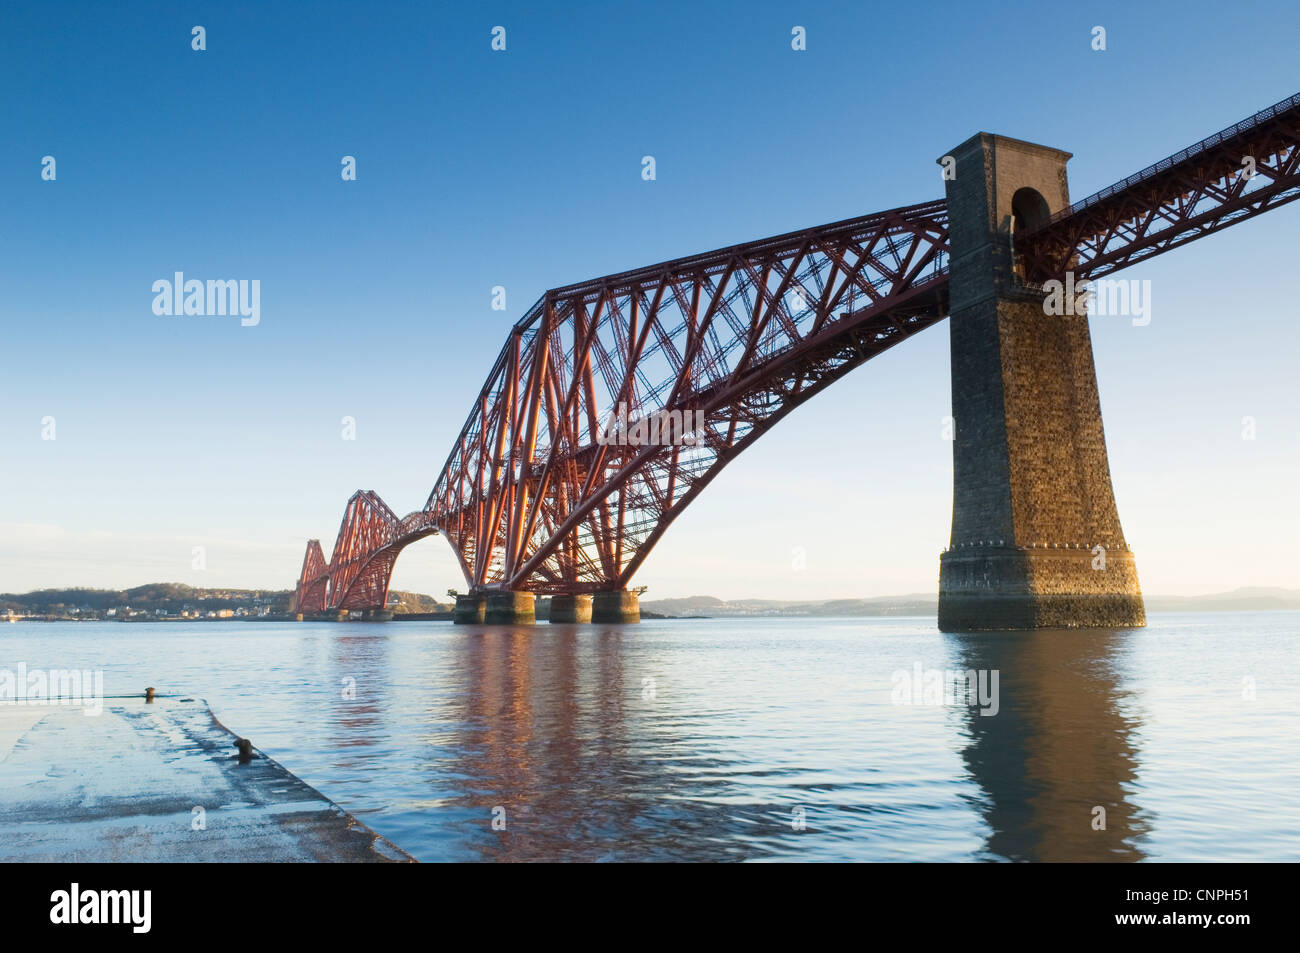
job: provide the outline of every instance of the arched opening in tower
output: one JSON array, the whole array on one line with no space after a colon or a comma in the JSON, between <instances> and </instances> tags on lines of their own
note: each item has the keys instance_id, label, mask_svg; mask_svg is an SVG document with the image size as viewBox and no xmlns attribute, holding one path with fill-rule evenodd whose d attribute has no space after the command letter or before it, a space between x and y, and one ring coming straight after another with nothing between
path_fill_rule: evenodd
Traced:
<instances>
[{"instance_id":1,"label":"arched opening in tower","mask_svg":"<svg viewBox=\"0 0 1300 953\"><path fill-rule=\"evenodd\" d=\"M1044 225L1050 218L1050 211L1046 200L1037 190L1030 187L1022 187L1013 194L1012 201L1011 243L1013 261L1012 267L1017 279L1023 282L1026 278L1024 263L1016 248L1016 240L1018 236Z\"/></svg>"}]
</instances>

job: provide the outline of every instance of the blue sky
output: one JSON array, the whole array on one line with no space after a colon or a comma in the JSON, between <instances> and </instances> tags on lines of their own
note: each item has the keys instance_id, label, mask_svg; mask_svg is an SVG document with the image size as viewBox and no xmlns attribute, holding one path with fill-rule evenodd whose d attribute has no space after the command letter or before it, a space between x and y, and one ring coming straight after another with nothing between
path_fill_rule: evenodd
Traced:
<instances>
[{"instance_id":1,"label":"blue sky","mask_svg":"<svg viewBox=\"0 0 1300 953\"><path fill-rule=\"evenodd\" d=\"M373 488L402 514L422 505L508 328L546 288L745 240L942 196L936 157L980 129L1068 149L1072 194L1079 198L1298 90L1296 5L1151 3L886 5L856 3L570 4L563 13L535 4L27 4L0 12L0 82L5 149L0 150L0 591L67 585L127 586L155 580L242 586L290 586L309 536L330 547L348 494ZM1196 593L1247 585L1300 585L1300 384L1295 373L1300 305L1291 289L1300 203L1121 273L1152 282L1152 324L1093 320L1093 338L1116 497L1145 591ZM950 404L946 323L874 361L798 411L734 463L669 531L638 575L650 598L695 594L811 598L933 591L951 514L951 446L940 434ZM261 321L154 315L151 284L173 275L261 280ZM393 586L435 593L464 585L445 540L428 539L403 554ZM340 180L342 156L357 157L357 181ZM807 28L807 51L790 50L792 26ZM642 181L640 158L655 155L658 179ZM495 25L507 28L506 52L489 49ZM490 309L494 285L507 288L507 311ZM1093 26L1107 28L1107 50L1091 50ZM206 27L206 51L191 50L193 25ZM342 417L356 418L356 441L340 439ZM1256 418L1256 440L1241 440L1241 417ZM57 180L41 180L44 155L56 157ZM192 569L193 546L206 548L206 570ZM42 440L44 417L55 418L56 440Z\"/></svg>"}]
</instances>

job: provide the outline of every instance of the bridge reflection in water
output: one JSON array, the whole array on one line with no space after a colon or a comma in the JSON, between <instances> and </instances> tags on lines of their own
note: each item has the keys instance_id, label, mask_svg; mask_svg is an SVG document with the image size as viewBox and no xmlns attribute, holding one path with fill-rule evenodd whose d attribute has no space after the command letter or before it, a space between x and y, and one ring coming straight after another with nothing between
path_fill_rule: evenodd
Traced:
<instances>
[{"instance_id":1,"label":"bridge reflection in water","mask_svg":"<svg viewBox=\"0 0 1300 953\"><path fill-rule=\"evenodd\" d=\"M1065 151L980 132L943 156L945 197L691 255L548 290L510 330L423 507L401 517L373 491L358 490L348 501L328 563L319 540L308 541L292 605L303 617L384 614L395 560L410 542L438 532L450 541L469 589L457 597L456 622L531 623L536 593L559 597L568 604L562 620L584 621L586 598L593 623L627 623L637 618L634 576L668 527L723 469L793 410L869 360L950 316L955 494L950 544L940 557L938 625L948 631L1143 625L1144 615L1135 561L1122 532L1110 477L1086 307L1056 308L1067 287L1072 289L1300 199L1300 98L1297 93L1077 202L1070 203ZM610 440L615 413L636 432L659 437ZM1099 547L1108 560L1106 573L1093 571Z\"/></svg>"},{"instance_id":2,"label":"bridge reflection in water","mask_svg":"<svg viewBox=\"0 0 1300 953\"><path fill-rule=\"evenodd\" d=\"M1300 769L1292 752L1300 702L1290 687L1300 680L1300 641L1294 612L1156 614L1147 630L940 635L932 618L652 620L638 630L613 626L490 627L416 623L214 624L176 653L192 624L51 623L10 633L12 654L44 669L71 655L107 672L105 684L189 686L283 765L420 860L1028 860L1293 861L1300 856ZM998 713L990 718L964 707L895 703L894 676L922 669L998 671ZM492 830L492 808L506 808L506 831ZM1095 806L1106 808L1106 830L1092 830Z\"/></svg>"},{"instance_id":3,"label":"bridge reflection in water","mask_svg":"<svg viewBox=\"0 0 1300 953\"><path fill-rule=\"evenodd\" d=\"M846 701L832 685L826 699L812 700L804 677L823 669L824 655L806 670L790 662L788 686L748 682L755 674L721 667L710 638L711 674L688 676L680 670L697 662L671 641L657 647L616 627L553 626L543 630L496 626L456 629L443 646L444 664L426 710L422 768L430 790L419 823L440 827L452 860L709 860L798 859L808 851L851 859L940 859L954 855L988 860L1139 861L1150 818L1132 800L1138 785L1137 720L1121 683L1126 632L1099 630L945 636L942 645L948 668L999 671L999 713L982 717L978 709L906 710L891 706L884 685L899 656L874 665L871 690ZM793 830L790 811L797 805L808 806L808 834ZM1094 829L1094 807L1105 809L1105 829ZM819 726L818 705L838 713ZM909 640L902 652L914 657L918 644Z\"/></svg>"},{"instance_id":4,"label":"bridge reflection in water","mask_svg":"<svg viewBox=\"0 0 1300 953\"><path fill-rule=\"evenodd\" d=\"M460 713L453 743L460 753L452 770L462 779L451 802L472 816L462 847L478 859L500 861L583 860L719 860L732 851L743 857L745 821L698 797L702 788L724 789L726 781L704 782L699 775L725 775L726 763L690 752L689 738L672 735L675 716L656 707L654 683L627 672L623 632L616 627L597 633L580 626L551 626L542 637L533 629L489 627L459 639L457 658L459 695L451 707ZM504 830L493 830L486 819L498 817L503 808Z\"/></svg>"},{"instance_id":5,"label":"bridge reflection in water","mask_svg":"<svg viewBox=\"0 0 1300 953\"><path fill-rule=\"evenodd\" d=\"M1138 757L1133 736L1140 727L1126 693L1120 687L1120 669L1128 630L1038 631L945 636L956 654L958 669L999 671L999 710L995 716L982 716L977 708L964 709L968 740L961 757L982 793L976 805L990 829L985 856L1016 861L1124 861L1144 859L1141 842L1151 820L1131 800L1138 783ZM1096 807L1104 808L1105 829L1096 829Z\"/></svg>"}]
</instances>

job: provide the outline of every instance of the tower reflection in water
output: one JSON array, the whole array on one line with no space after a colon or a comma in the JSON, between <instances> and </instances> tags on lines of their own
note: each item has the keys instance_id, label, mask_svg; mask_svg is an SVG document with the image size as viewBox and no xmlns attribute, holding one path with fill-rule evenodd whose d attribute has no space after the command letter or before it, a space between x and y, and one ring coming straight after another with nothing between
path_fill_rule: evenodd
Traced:
<instances>
[{"instance_id":1,"label":"tower reflection in water","mask_svg":"<svg viewBox=\"0 0 1300 953\"><path fill-rule=\"evenodd\" d=\"M1037 631L1033 632L976 633L946 636L957 668L1000 672L998 714L982 716L978 707L963 709L968 741L961 756L982 795L976 805L990 828L983 857L1016 861L1122 861L1143 859L1142 843L1151 819L1135 805L1138 759L1132 736L1140 726L1120 685L1125 643L1132 630ZM1100 828L1099 807L1104 809L1104 829Z\"/></svg>"},{"instance_id":2,"label":"tower reflection in water","mask_svg":"<svg viewBox=\"0 0 1300 953\"><path fill-rule=\"evenodd\" d=\"M332 704L321 745L331 769L348 768L338 796L384 823L383 831L399 843L421 844L426 860L987 859L1021 861L1123 861L1144 859L1153 817L1136 806L1150 799L1140 786L1139 705L1132 632L1092 630L951 635L848 624L773 628L763 641L746 625L721 634L702 623L700 630L660 631L584 626L370 629L338 634L313 662L335 699L348 676L359 678L356 698ZM981 715L981 708L901 709L891 703L890 672L934 649L938 639L946 669L998 673L996 715ZM808 831L791 826L795 806L809 807Z\"/></svg>"}]
</instances>

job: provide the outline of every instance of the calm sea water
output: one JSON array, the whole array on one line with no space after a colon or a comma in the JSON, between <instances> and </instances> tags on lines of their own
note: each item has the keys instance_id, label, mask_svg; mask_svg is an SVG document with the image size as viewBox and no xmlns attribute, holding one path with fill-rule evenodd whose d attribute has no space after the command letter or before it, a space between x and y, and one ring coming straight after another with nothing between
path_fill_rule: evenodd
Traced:
<instances>
[{"instance_id":1,"label":"calm sea water","mask_svg":"<svg viewBox=\"0 0 1300 953\"><path fill-rule=\"evenodd\" d=\"M104 669L106 694L139 692L146 686L204 696L224 723L421 860L1300 860L1300 613L1155 615L1145 630L944 635L930 619L666 620L625 627L466 628L443 623L16 624L0 626L0 667ZM983 715L979 706L898 703L916 669L998 672L997 714Z\"/></svg>"}]
</instances>

